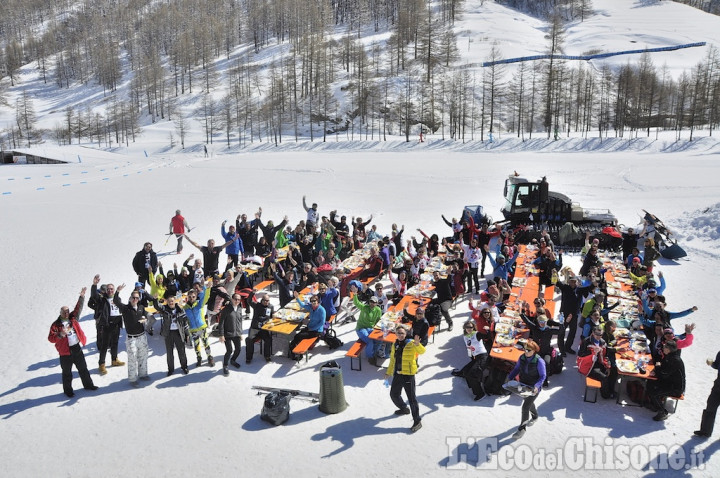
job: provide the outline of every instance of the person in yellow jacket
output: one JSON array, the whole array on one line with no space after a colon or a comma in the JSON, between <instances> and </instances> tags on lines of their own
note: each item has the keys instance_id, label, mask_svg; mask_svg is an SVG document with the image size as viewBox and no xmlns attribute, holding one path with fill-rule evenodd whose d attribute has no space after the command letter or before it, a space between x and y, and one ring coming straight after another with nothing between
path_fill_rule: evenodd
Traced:
<instances>
[{"instance_id":1,"label":"person in yellow jacket","mask_svg":"<svg viewBox=\"0 0 720 478\"><path fill-rule=\"evenodd\" d=\"M156 276L152 271L150 267L148 267L148 279L151 289L150 296L161 299L165 298L166 288L164 280L164 275L162 271L162 264L160 264L160 271ZM146 331L152 336L154 334L153 327L156 321L154 314L147 314L148 319L145 324Z\"/></svg>"},{"instance_id":2,"label":"person in yellow jacket","mask_svg":"<svg viewBox=\"0 0 720 478\"><path fill-rule=\"evenodd\" d=\"M409 339L407 330L403 325L398 325L395 331L397 339L392 346L390 360L386 374L385 385L389 386L390 378L393 377L390 392L390 396L393 402L399 409L395 411L395 415L406 415L412 413L413 421L411 431L415 432L422 427L416 395L416 388L415 375L417 371L417 355L425 353L425 348L420 342L420 338L417 334L413 340ZM408 396L409 408L401 397L403 388Z\"/></svg>"}]
</instances>

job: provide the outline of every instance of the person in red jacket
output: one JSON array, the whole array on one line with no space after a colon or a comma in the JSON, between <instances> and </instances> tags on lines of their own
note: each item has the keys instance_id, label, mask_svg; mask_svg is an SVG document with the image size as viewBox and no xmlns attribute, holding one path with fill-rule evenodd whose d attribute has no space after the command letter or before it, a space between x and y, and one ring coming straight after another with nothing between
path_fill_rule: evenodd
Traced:
<instances>
[{"instance_id":1,"label":"person in red jacket","mask_svg":"<svg viewBox=\"0 0 720 478\"><path fill-rule=\"evenodd\" d=\"M60 310L60 315L51 325L48 337L49 342L53 343L58 351L62 373L62 380L64 392L68 397L74 397L74 392L72 386L72 365L76 366L85 390L97 390L89 373L82 348L86 343L86 337L77 320L83 308L86 288L82 288L75 309L71 313L67 306L63 306Z\"/></svg>"},{"instance_id":2,"label":"person in red jacket","mask_svg":"<svg viewBox=\"0 0 720 478\"><path fill-rule=\"evenodd\" d=\"M179 208L176 212L175 216L172 217L170 222L169 229L170 234L174 234L177 239L177 247L176 251L178 254L182 252L183 247L182 242L184 235L190 229L185 219L181 214Z\"/></svg>"}]
</instances>

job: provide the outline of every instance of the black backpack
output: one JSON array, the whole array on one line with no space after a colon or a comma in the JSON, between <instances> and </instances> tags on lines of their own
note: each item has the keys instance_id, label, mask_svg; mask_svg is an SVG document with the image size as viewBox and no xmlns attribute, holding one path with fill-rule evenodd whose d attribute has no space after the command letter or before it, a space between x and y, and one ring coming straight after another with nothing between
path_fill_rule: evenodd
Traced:
<instances>
[{"instance_id":1,"label":"black backpack","mask_svg":"<svg viewBox=\"0 0 720 478\"><path fill-rule=\"evenodd\" d=\"M436 304L428 304L425 311L425 316L430 326L438 327L441 323L442 317L441 309L440 305Z\"/></svg>"},{"instance_id":2,"label":"black backpack","mask_svg":"<svg viewBox=\"0 0 720 478\"><path fill-rule=\"evenodd\" d=\"M325 342L329 349L333 350L338 348L342 346L343 342L337 338L335 330L329 328L321 339Z\"/></svg>"},{"instance_id":3,"label":"black backpack","mask_svg":"<svg viewBox=\"0 0 720 478\"><path fill-rule=\"evenodd\" d=\"M551 356L550 363L547 369L547 376L551 375L558 374L562 373L564 365L564 359L558 349L554 348Z\"/></svg>"}]
</instances>

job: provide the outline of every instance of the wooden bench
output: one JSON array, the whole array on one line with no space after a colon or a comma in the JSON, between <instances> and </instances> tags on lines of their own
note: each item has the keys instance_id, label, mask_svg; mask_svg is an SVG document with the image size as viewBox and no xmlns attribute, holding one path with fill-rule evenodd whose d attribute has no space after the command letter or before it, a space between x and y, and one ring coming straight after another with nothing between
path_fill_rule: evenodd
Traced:
<instances>
[{"instance_id":1,"label":"wooden bench","mask_svg":"<svg viewBox=\"0 0 720 478\"><path fill-rule=\"evenodd\" d=\"M355 370L360 371L362 364L362 353L366 346L366 343L358 339L350 348L346 354L347 357L350 357L351 370ZM354 366L354 359L358 359L358 366L356 369Z\"/></svg>"},{"instance_id":2,"label":"wooden bench","mask_svg":"<svg viewBox=\"0 0 720 478\"><path fill-rule=\"evenodd\" d=\"M600 381L593 379L589 377L586 377L586 384L584 398L584 402L596 403L597 397L598 392L602 386L602 384ZM594 390L593 400L588 400L588 393L590 390Z\"/></svg>"},{"instance_id":3,"label":"wooden bench","mask_svg":"<svg viewBox=\"0 0 720 478\"><path fill-rule=\"evenodd\" d=\"M306 363L308 360L308 352L316 345L320 338L320 335L315 337L308 338L299 342L292 351L293 354L300 355L304 355Z\"/></svg>"},{"instance_id":4,"label":"wooden bench","mask_svg":"<svg viewBox=\"0 0 720 478\"><path fill-rule=\"evenodd\" d=\"M675 413L678 405L679 401L684 400L684 394L682 394L678 397L667 396L665 400L665 403L667 403L667 400L673 400L674 405L670 413Z\"/></svg>"},{"instance_id":5,"label":"wooden bench","mask_svg":"<svg viewBox=\"0 0 720 478\"><path fill-rule=\"evenodd\" d=\"M266 280L262 282L261 282L253 287L253 290L257 292L265 289L268 288L272 289L272 285L274 284L274 280Z\"/></svg>"}]
</instances>

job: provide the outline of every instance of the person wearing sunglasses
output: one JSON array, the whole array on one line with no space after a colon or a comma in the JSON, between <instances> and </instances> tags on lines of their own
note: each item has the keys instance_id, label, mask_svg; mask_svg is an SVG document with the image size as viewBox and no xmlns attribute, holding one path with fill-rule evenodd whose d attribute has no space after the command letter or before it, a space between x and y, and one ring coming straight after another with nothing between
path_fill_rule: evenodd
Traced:
<instances>
[{"instance_id":1,"label":"person wearing sunglasses","mask_svg":"<svg viewBox=\"0 0 720 478\"><path fill-rule=\"evenodd\" d=\"M602 397L606 399L614 397L614 387L617 376L617 369L611 365L607 357L608 351L606 342L602 339L604 331L602 326L596 326L588 337L583 340L578 351L577 363L579 372L602 383L600 391Z\"/></svg>"},{"instance_id":2,"label":"person wearing sunglasses","mask_svg":"<svg viewBox=\"0 0 720 478\"><path fill-rule=\"evenodd\" d=\"M292 350L304 339L321 336L324 331L324 327L327 316L326 310L320 304L320 298L316 295L311 296L308 302L300 300L298 292L293 292L297 302L305 311L309 312L309 320L307 324L304 328L297 332L295 336L289 344L289 355L293 360L298 361L302 360L302 355L297 354L293 354Z\"/></svg>"},{"instance_id":3,"label":"person wearing sunglasses","mask_svg":"<svg viewBox=\"0 0 720 478\"><path fill-rule=\"evenodd\" d=\"M473 320L468 320L463 326L463 336L470 360L461 370L455 369L450 373L454 376L465 378L468 386L472 390L475 401L481 400L486 394L484 387L482 382L485 368L488 360L488 354L483 341L483 336L478 332L476 324Z\"/></svg>"},{"instance_id":4,"label":"person wearing sunglasses","mask_svg":"<svg viewBox=\"0 0 720 478\"><path fill-rule=\"evenodd\" d=\"M82 348L86 342L86 337L77 319L83 308L86 289L83 287L73 312L66 306L61 307L58 318L51 325L48 337L49 342L54 344L59 354L59 358L62 371L62 382L65 395L71 399L74 395L72 384L72 365L76 366L85 390L97 390L89 373Z\"/></svg>"},{"instance_id":5,"label":"person wearing sunglasses","mask_svg":"<svg viewBox=\"0 0 720 478\"><path fill-rule=\"evenodd\" d=\"M677 343L673 340L668 340L663 345L663 357L661 362L657 363L652 373L657 380L648 380L648 394L652 408L657 410L657 414L652 419L656 421L662 421L668 418L669 413L665 408L665 401L668 396L673 397L681 397L685 391L686 381L686 376L685 367L678 350Z\"/></svg>"},{"instance_id":6,"label":"person wearing sunglasses","mask_svg":"<svg viewBox=\"0 0 720 478\"><path fill-rule=\"evenodd\" d=\"M140 293L134 290L130 293L128 304L123 304L118 294L125 288L125 284L121 284L117 288L113 301L122 314L123 323L126 330L126 345L129 385L135 388L139 387L138 378L142 380L150 380L148 373L147 361L148 357L148 347L147 336L145 332L145 325L147 321L147 314L145 308L139 303L141 298Z\"/></svg>"},{"instance_id":7,"label":"person wearing sunglasses","mask_svg":"<svg viewBox=\"0 0 720 478\"><path fill-rule=\"evenodd\" d=\"M512 438L519 439L525 434L527 426L532 426L538 418L538 413L534 403L541 390L546 377L546 372L545 361L537 355L540 349L539 345L530 338L524 345L524 353L519 359L512 371L508 374L507 381L516 380L523 384L533 387L533 393L524 398L522 406L521 423Z\"/></svg>"},{"instance_id":8,"label":"person wearing sunglasses","mask_svg":"<svg viewBox=\"0 0 720 478\"><path fill-rule=\"evenodd\" d=\"M272 354L272 336L269 331L262 328L265 323L270 320L274 313L274 306L270 304L270 299L266 292L257 296L253 296L250 306L253 310L253 315L250 326L248 336L246 339L246 363L251 363L254 353L254 342L257 340L263 340L263 349L265 360L270 363Z\"/></svg>"},{"instance_id":9,"label":"person wearing sunglasses","mask_svg":"<svg viewBox=\"0 0 720 478\"><path fill-rule=\"evenodd\" d=\"M392 384L390 390L390 396L397 409L395 415L405 415L412 414L413 422L410 432L415 432L422 427L421 418L419 412L419 407L416 395L416 387L415 376L418 370L417 355L425 353L425 348L420 342L420 337L416 334L413 339L408 338L408 329L402 325L398 325L395 330L397 339L392 345L389 365L386 373L385 384L389 384L392 377ZM409 408L401 397L401 390L405 390L409 404Z\"/></svg>"}]
</instances>

